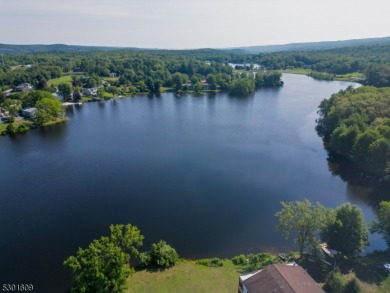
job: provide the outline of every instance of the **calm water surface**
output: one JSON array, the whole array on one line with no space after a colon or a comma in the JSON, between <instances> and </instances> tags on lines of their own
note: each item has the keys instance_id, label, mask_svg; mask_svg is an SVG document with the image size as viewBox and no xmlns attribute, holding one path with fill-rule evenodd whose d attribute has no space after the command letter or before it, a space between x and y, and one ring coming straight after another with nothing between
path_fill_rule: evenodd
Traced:
<instances>
[{"instance_id":1,"label":"calm water surface","mask_svg":"<svg viewBox=\"0 0 390 293\"><path fill-rule=\"evenodd\" d=\"M275 230L276 220L274 215L280 208L280 201L303 200L319 201L327 207L335 207L344 202L349 201L362 207L367 219L373 219L372 208L366 199L368 191L346 183L329 170L326 152L314 129L317 107L322 99L346 87L352 83L317 81L306 76L284 75L285 87L278 89L264 89L247 98L232 98L225 94L175 97L171 92L157 97L137 97L99 103L92 103L69 109L69 123L42 130L36 130L21 136L0 138L0 164L1 172L0 197L0 277L2 282L33 283L38 292L64 292L70 285L69 271L62 267L63 260L75 253L79 246L84 247L92 240L108 233L108 226L113 223L131 223L138 226L146 238L146 245L164 238L185 258L218 257L231 257L240 253L286 250L292 247L292 242L284 240ZM384 244L377 238L371 238L373 248L381 248Z\"/></svg>"}]
</instances>

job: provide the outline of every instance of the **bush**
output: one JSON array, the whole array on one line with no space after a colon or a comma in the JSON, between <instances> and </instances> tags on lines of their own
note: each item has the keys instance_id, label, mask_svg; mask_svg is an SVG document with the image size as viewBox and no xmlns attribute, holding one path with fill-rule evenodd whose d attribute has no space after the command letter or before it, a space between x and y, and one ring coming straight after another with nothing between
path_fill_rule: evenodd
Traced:
<instances>
[{"instance_id":1,"label":"bush","mask_svg":"<svg viewBox=\"0 0 390 293\"><path fill-rule=\"evenodd\" d=\"M175 249L173 248L164 241L161 240L157 243L153 243L151 247L150 256L151 260L151 264L156 266L159 267L171 267L175 265L179 260L179 256Z\"/></svg>"},{"instance_id":2,"label":"bush","mask_svg":"<svg viewBox=\"0 0 390 293\"><path fill-rule=\"evenodd\" d=\"M198 264L210 267L218 267L223 266L223 263L221 259L217 258L213 258L209 259L201 259L196 262Z\"/></svg>"},{"instance_id":3,"label":"bush","mask_svg":"<svg viewBox=\"0 0 390 293\"><path fill-rule=\"evenodd\" d=\"M17 133L24 133L28 131L29 129L29 127L25 124L21 124L17 127L16 132Z\"/></svg>"},{"instance_id":4,"label":"bush","mask_svg":"<svg viewBox=\"0 0 390 293\"><path fill-rule=\"evenodd\" d=\"M151 257L149 253L147 252L143 252L139 254L140 263L139 264L140 267L149 267L151 264Z\"/></svg>"},{"instance_id":5,"label":"bush","mask_svg":"<svg viewBox=\"0 0 390 293\"><path fill-rule=\"evenodd\" d=\"M14 124L13 123L9 123L11 124L8 124L6 130L8 134L15 134L16 132L16 128Z\"/></svg>"},{"instance_id":6,"label":"bush","mask_svg":"<svg viewBox=\"0 0 390 293\"><path fill-rule=\"evenodd\" d=\"M331 274L326 283L327 288L326 292L343 293L344 291L345 283L345 279L343 275L339 272L335 272Z\"/></svg>"},{"instance_id":7,"label":"bush","mask_svg":"<svg viewBox=\"0 0 390 293\"><path fill-rule=\"evenodd\" d=\"M241 255L236 256L232 258L232 262L236 265L243 265L248 263L248 260L245 255L241 254Z\"/></svg>"},{"instance_id":8,"label":"bush","mask_svg":"<svg viewBox=\"0 0 390 293\"><path fill-rule=\"evenodd\" d=\"M345 286L344 291L346 293L360 293L363 291L355 278L348 282L349 283Z\"/></svg>"}]
</instances>

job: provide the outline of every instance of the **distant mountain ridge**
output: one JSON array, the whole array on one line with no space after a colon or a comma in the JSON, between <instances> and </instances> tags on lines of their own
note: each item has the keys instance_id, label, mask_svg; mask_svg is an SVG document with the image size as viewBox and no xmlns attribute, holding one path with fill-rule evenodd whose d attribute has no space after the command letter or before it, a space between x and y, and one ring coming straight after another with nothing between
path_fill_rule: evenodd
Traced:
<instances>
[{"instance_id":1,"label":"distant mountain ridge","mask_svg":"<svg viewBox=\"0 0 390 293\"><path fill-rule=\"evenodd\" d=\"M242 47L228 48L228 50L236 49L245 51L245 52L254 54L259 53L285 52L290 51L315 51L336 49L346 47L351 47L369 45L390 44L390 37L384 37L382 38L373 38L357 39L334 41L315 42L299 43L294 43L278 45L251 46L247 47Z\"/></svg>"},{"instance_id":2,"label":"distant mountain ridge","mask_svg":"<svg viewBox=\"0 0 390 293\"><path fill-rule=\"evenodd\" d=\"M100 51L111 51L123 49L127 49L140 50L136 48L107 47L109 46L85 46L77 45L55 44L45 45L41 44L23 45L4 44L0 44L0 53L23 53L46 52L77 52Z\"/></svg>"},{"instance_id":3,"label":"distant mountain ridge","mask_svg":"<svg viewBox=\"0 0 390 293\"><path fill-rule=\"evenodd\" d=\"M242 54L273 53L271 52L305 51L315 51L336 49L346 47L351 47L369 45L390 44L390 37L385 37L381 38L374 38L358 39L335 41L314 42L298 43L294 43L278 45L251 46L245 47L238 47L215 49L216 50L225 51L229 53ZM23 45L5 44L0 44L0 53L24 53L47 52L77 52L100 51L131 50L160 50L158 49L151 49L131 47L90 46L57 44L45 45L41 44ZM180 50L172 50L175 51L182 51Z\"/></svg>"}]
</instances>

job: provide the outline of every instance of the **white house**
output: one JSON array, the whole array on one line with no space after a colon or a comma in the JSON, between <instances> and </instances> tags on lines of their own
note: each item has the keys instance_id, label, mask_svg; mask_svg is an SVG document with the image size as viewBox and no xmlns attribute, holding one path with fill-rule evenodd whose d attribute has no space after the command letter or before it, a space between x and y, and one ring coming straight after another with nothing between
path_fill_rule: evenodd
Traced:
<instances>
[{"instance_id":1,"label":"white house","mask_svg":"<svg viewBox=\"0 0 390 293\"><path fill-rule=\"evenodd\" d=\"M21 83L23 84L19 84L16 88L16 91L28 91L33 90L34 86L29 83Z\"/></svg>"},{"instance_id":2,"label":"white house","mask_svg":"<svg viewBox=\"0 0 390 293\"><path fill-rule=\"evenodd\" d=\"M83 93L88 96L96 96L98 91L98 89L96 88L86 88L88 89L84 89Z\"/></svg>"}]
</instances>

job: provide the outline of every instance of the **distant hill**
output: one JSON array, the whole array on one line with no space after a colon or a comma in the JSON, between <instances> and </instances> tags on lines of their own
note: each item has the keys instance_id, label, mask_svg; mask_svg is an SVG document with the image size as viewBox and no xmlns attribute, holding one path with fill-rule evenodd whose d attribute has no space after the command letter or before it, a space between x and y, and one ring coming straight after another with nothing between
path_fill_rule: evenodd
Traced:
<instances>
[{"instance_id":1,"label":"distant hill","mask_svg":"<svg viewBox=\"0 0 390 293\"><path fill-rule=\"evenodd\" d=\"M315 51L326 50L368 45L390 44L390 37L385 37L381 38L373 38L335 41L317 42L299 43L295 43L280 45L250 46L248 47L239 47L220 49L212 49L216 51L221 51L232 54L248 54L267 53L278 52L301 51ZM41 45L43 44L23 45L0 44L0 53L23 53L46 52L77 52L100 51L128 50L167 51L189 51L187 50L170 50L148 49L129 47L88 46L72 45L61 44Z\"/></svg>"},{"instance_id":2,"label":"distant hill","mask_svg":"<svg viewBox=\"0 0 390 293\"><path fill-rule=\"evenodd\" d=\"M275 45L255 46L243 47L229 48L226 50L238 49L243 52L250 53L268 53L277 52L300 51L314 51L336 49L346 47L350 47L368 45L386 44L390 44L390 37L384 37L382 38L375 38L359 39L336 41L317 42L299 43L295 43L280 45Z\"/></svg>"},{"instance_id":3,"label":"distant hill","mask_svg":"<svg viewBox=\"0 0 390 293\"><path fill-rule=\"evenodd\" d=\"M0 44L0 53L23 53L46 52L76 52L99 51L110 51L122 49L126 49L124 48L116 47L94 46L87 46L71 45L59 44L43 45L39 44L29 45L20 45L4 44ZM132 49L137 50L137 48L126 48L127 49Z\"/></svg>"}]
</instances>

